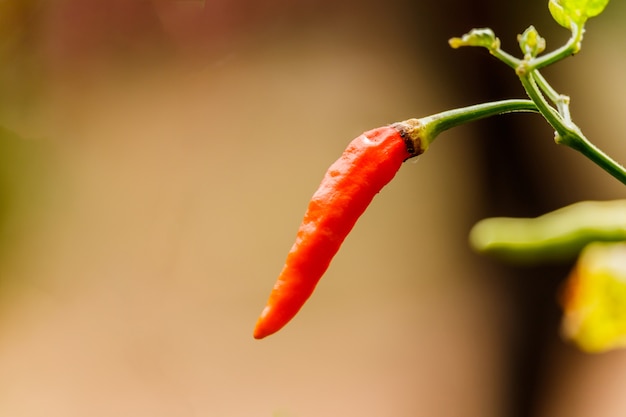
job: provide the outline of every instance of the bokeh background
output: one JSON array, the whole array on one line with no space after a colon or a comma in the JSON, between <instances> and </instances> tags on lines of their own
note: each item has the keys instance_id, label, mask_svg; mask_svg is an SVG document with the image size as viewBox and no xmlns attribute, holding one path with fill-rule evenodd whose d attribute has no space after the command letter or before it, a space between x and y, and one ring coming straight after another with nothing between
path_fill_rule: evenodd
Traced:
<instances>
[{"instance_id":1,"label":"bokeh background","mask_svg":"<svg viewBox=\"0 0 626 417\"><path fill-rule=\"evenodd\" d=\"M282 332L262 341L252 340L252 329L288 251L309 198L327 168L355 135L376 126L489 100L524 96L513 72L479 49L450 50L446 40L476 27L493 27L507 50L517 51L516 36L532 22L553 49L567 39L567 32L551 21L545 0L508 3L494 0L461 1L243 0L169 1L97 0L3 0L0 11L0 416L182 416L367 417L623 416L626 411L626 355L620 351L594 356L582 354L559 338L558 290L571 265L511 266L473 254L466 243L471 224L486 216L533 216L579 200L622 198L622 186L582 157L553 143L551 130L538 115L508 115L463 126L443 134L425 155L405 165L358 223L304 310ZM602 16L590 21L582 53L543 72L559 91L572 96L572 115L587 136L618 160L626 160L624 107L626 103L625 4L613 1Z\"/></svg>"}]
</instances>

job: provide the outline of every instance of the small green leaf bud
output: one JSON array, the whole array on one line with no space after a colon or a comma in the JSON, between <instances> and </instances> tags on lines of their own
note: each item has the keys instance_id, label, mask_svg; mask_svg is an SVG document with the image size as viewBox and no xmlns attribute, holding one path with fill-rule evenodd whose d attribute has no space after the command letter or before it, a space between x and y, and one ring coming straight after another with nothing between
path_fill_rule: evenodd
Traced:
<instances>
[{"instance_id":1,"label":"small green leaf bud","mask_svg":"<svg viewBox=\"0 0 626 417\"><path fill-rule=\"evenodd\" d=\"M534 58L545 50L546 44L545 39L541 37L535 28L531 25L521 34L517 38L521 49L526 59Z\"/></svg>"}]
</instances>

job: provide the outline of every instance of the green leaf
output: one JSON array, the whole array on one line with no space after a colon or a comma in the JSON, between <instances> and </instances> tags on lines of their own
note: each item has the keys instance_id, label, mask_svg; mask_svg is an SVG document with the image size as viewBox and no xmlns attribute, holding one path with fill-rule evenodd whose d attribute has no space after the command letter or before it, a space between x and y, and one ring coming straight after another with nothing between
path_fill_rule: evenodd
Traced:
<instances>
[{"instance_id":1,"label":"green leaf","mask_svg":"<svg viewBox=\"0 0 626 417\"><path fill-rule=\"evenodd\" d=\"M587 17L594 17L598 15L603 12L609 1L610 0L587 0L586 2L585 13Z\"/></svg>"},{"instance_id":2,"label":"green leaf","mask_svg":"<svg viewBox=\"0 0 626 417\"><path fill-rule=\"evenodd\" d=\"M571 28L571 20L565 11L559 0L549 0L549 9L552 16L557 23L562 26L569 29Z\"/></svg>"},{"instance_id":3,"label":"green leaf","mask_svg":"<svg viewBox=\"0 0 626 417\"><path fill-rule=\"evenodd\" d=\"M490 50L494 50L499 48L500 42L491 28L481 28L479 29L473 29L469 32L465 34L460 38L451 38L449 41L450 46L455 49L464 46L473 46L484 47Z\"/></svg>"},{"instance_id":4,"label":"green leaf","mask_svg":"<svg viewBox=\"0 0 626 417\"><path fill-rule=\"evenodd\" d=\"M564 27L571 29L573 22L579 26L584 24L588 18L594 17L603 12L609 1L610 0L549 0L549 9L555 21Z\"/></svg>"}]
</instances>

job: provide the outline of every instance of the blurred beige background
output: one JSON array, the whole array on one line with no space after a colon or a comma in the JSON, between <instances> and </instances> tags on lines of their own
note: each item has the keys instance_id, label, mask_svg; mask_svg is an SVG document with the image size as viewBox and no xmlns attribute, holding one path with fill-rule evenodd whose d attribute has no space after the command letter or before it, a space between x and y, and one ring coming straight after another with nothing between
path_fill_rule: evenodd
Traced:
<instances>
[{"instance_id":1,"label":"blurred beige background","mask_svg":"<svg viewBox=\"0 0 626 417\"><path fill-rule=\"evenodd\" d=\"M455 1L419 10L412 2L215 1L197 2L72 1L42 2L33 0L0 2L1 105L0 125L26 140L5 132L2 177L0 283L0 416L281 416L488 416L516 415L618 416L625 411L619 388L626 385L626 357L620 352L589 358L559 341L556 325L551 330L527 409L515 411L518 386L511 374L521 336L503 267L472 254L465 239L472 222L489 213L482 197L491 193L481 179L483 131L488 121L447 132L415 163L407 163L357 224L310 301L291 324L267 340L253 341L251 331L287 254L309 198L326 170L352 138L372 127L480 101L467 92L480 90L467 75L468 90L452 89L449 74L463 78L464 67L441 68L448 38L470 29L460 24L432 45L421 37ZM620 77L626 67L619 45L626 36L619 19L610 16L592 25L583 54L550 74L573 100L573 114L585 132L618 159L626 160L619 133L625 131ZM540 119L527 165L537 171L554 204L584 199L622 197L621 186L573 152L556 148ZM520 127L527 116L507 116L507 123ZM494 63L472 50L481 66ZM462 51L458 63L472 55Z\"/></svg>"}]
</instances>

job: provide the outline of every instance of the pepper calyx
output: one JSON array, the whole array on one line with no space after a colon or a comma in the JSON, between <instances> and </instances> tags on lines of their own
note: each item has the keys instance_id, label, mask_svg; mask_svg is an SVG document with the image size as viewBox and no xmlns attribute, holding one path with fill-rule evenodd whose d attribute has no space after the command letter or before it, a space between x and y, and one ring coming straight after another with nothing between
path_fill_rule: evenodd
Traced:
<instances>
[{"instance_id":1,"label":"pepper calyx","mask_svg":"<svg viewBox=\"0 0 626 417\"><path fill-rule=\"evenodd\" d=\"M391 125L400 135L404 141L408 152L410 155L409 159L422 154L428 149L428 143L425 139L424 130L425 126L421 119L413 118L404 121L395 123Z\"/></svg>"}]
</instances>

